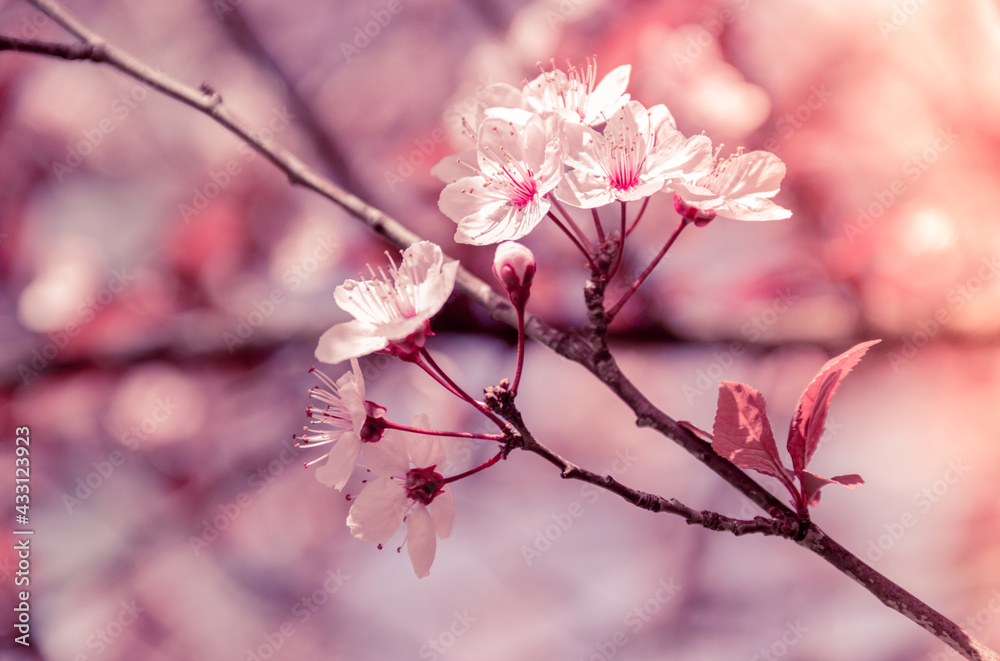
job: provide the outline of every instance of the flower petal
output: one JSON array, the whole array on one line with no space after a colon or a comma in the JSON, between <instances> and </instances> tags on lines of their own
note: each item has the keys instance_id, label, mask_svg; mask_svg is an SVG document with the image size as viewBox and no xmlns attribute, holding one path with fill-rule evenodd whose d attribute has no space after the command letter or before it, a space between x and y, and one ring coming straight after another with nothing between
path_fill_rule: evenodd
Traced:
<instances>
[{"instance_id":1,"label":"flower petal","mask_svg":"<svg viewBox=\"0 0 1000 661\"><path fill-rule=\"evenodd\" d=\"M425 506L418 504L412 508L406 519L407 529L406 545L413 568L418 578L423 578L428 575L436 552L436 538L433 521L430 514Z\"/></svg>"},{"instance_id":2,"label":"flower petal","mask_svg":"<svg viewBox=\"0 0 1000 661\"><path fill-rule=\"evenodd\" d=\"M439 437L416 434L411 434L408 439L409 454L415 466L422 468L444 464L445 456L441 441ZM410 426L422 429L430 429L429 417L425 414L420 414L413 419Z\"/></svg>"},{"instance_id":3,"label":"flower petal","mask_svg":"<svg viewBox=\"0 0 1000 661\"><path fill-rule=\"evenodd\" d=\"M386 428L380 440L373 442L365 443L363 450L365 465L373 472L382 477L404 477L409 469L409 462L407 452L407 439L401 431Z\"/></svg>"},{"instance_id":4,"label":"flower petal","mask_svg":"<svg viewBox=\"0 0 1000 661\"><path fill-rule=\"evenodd\" d=\"M629 95L625 93L629 82L631 70L631 65L622 65L607 73L588 97L586 103L586 115L583 119L585 123L592 125L597 124L609 117L629 101Z\"/></svg>"},{"instance_id":5,"label":"flower petal","mask_svg":"<svg viewBox=\"0 0 1000 661\"><path fill-rule=\"evenodd\" d=\"M476 169L477 150L473 147L456 154L451 154L443 158L431 168L430 174L447 184L463 177L467 176Z\"/></svg>"},{"instance_id":6,"label":"flower petal","mask_svg":"<svg viewBox=\"0 0 1000 661\"><path fill-rule=\"evenodd\" d=\"M433 520L437 536L443 539L449 537L451 533L456 513L453 492L449 486L445 486L440 494L427 506Z\"/></svg>"},{"instance_id":7,"label":"flower petal","mask_svg":"<svg viewBox=\"0 0 1000 661\"><path fill-rule=\"evenodd\" d=\"M350 358L352 370L339 377L337 383L338 389L337 393L344 407L351 417L351 423L355 434L359 436L367 418L367 409L365 405L365 387L363 375L356 357Z\"/></svg>"},{"instance_id":8,"label":"flower petal","mask_svg":"<svg viewBox=\"0 0 1000 661\"><path fill-rule=\"evenodd\" d=\"M380 478L369 483L358 496L349 512L347 523L352 534L363 541L376 544L387 542L398 529L411 502L407 497L405 487L388 478Z\"/></svg>"},{"instance_id":9,"label":"flower petal","mask_svg":"<svg viewBox=\"0 0 1000 661\"><path fill-rule=\"evenodd\" d=\"M335 364L347 359L369 354L382 349L388 345L388 340L384 337L376 335L376 326L355 319L344 323L338 324L326 331L320 338L315 354L318 361Z\"/></svg>"},{"instance_id":10,"label":"flower petal","mask_svg":"<svg viewBox=\"0 0 1000 661\"><path fill-rule=\"evenodd\" d=\"M324 485L338 490L342 490L357 464L357 460L362 448L362 441L358 435L351 433L344 433L334 445L329 454L326 463L318 468L316 472L316 478Z\"/></svg>"}]
</instances>

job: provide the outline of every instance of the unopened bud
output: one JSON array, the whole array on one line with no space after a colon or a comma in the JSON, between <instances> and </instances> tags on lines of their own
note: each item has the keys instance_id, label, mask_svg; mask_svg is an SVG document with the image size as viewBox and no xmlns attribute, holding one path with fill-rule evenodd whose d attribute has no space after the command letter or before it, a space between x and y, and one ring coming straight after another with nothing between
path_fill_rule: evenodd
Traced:
<instances>
[{"instance_id":1,"label":"unopened bud","mask_svg":"<svg viewBox=\"0 0 1000 661\"><path fill-rule=\"evenodd\" d=\"M686 222L692 222L699 227L703 227L716 217L716 212L711 210L702 210L687 203L678 195L674 193L674 206L677 213L681 215Z\"/></svg>"},{"instance_id":2,"label":"unopened bud","mask_svg":"<svg viewBox=\"0 0 1000 661\"><path fill-rule=\"evenodd\" d=\"M530 288L536 268L536 263L532 252L521 244L511 241L503 241L496 249L493 267L493 272L510 296L512 301L515 305L522 306L527 300Z\"/></svg>"}]
</instances>

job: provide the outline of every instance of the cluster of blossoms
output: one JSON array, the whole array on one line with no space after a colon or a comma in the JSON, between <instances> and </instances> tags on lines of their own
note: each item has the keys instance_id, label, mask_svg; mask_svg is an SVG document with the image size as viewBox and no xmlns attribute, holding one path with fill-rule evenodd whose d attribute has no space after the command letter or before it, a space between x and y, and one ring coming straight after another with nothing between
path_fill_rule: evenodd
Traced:
<instances>
[{"instance_id":1,"label":"cluster of blossoms","mask_svg":"<svg viewBox=\"0 0 1000 661\"><path fill-rule=\"evenodd\" d=\"M589 210L616 202L642 201L659 192L673 194L676 209L686 220L704 224L717 216L739 220L775 220L789 217L791 212L772 202L786 171L783 164L775 155L765 151L739 152L724 160L715 159L710 139L703 135L684 137L664 104L647 108L626 93L631 67L617 67L596 85L596 65L591 61L583 68L545 71L520 89L504 84L494 84L481 91L477 111L462 122L474 146L437 164L432 172L447 183L439 199L440 210L457 224L456 242L484 245L524 237L547 215L560 225L572 223L562 205Z\"/></svg>"},{"instance_id":2,"label":"cluster of blossoms","mask_svg":"<svg viewBox=\"0 0 1000 661\"><path fill-rule=\"evenodd\" d=\"M660 252L617 304L607 311L609 321L646 277L687 224L704 225L717 216L740 220L769 220L789 217L789 211L771 202L785 173L783 163L771 153L756 151L716 160L707 136L684 137L665 105L645 107L625 93L631 69L620 66L598 83L593 62L583 69L545 71L520 89L499 83L482 90L477 111L463 122L474 145L436 165L433 172L447 182L439 201L440 210L457 224L456 241L479 245L497 243L493 270L518 314L518 357L513 380L501 384L515 397L523 366L525 309L536 267L531 251L514 241L526 235L546 216L565 232L600 277L611 279L620 264L626 236L641 218L650 195L671 193L682 222ZM310 424L299 438L302 447L330 446L330 451L306 465L321 463L315 474L323 484L342 491L358 465L379 476L365 485L352 505L347 522L354 537L382 546L406 523L406 546L416 575L427 576L435 553L436 538L449 536L456 513L450 483L490 467L505 456L514 431L482 402L471 397L437 365L425 347L432 317L441 309L454 288L459 263L445 260L440 246L422 241L405 250L398 266L390 259L389 272L370 270L370 279L349 280L335 290L335 302L355 318L323 333L316 351L317 359L330 364L350 360L353 369L335 381L318 372L322 384L309 392L319 403L309 407ZM424 369L438 384L497 424L498 434L434 431L423 417L406 426L390 421L385 408L367 400L358 358L374 352L389 354ZM436 470L445 461L440 437L476 438L500 442L497 454L472 470L446 477ZM598 239L593 244L565 208L591 209ZM605 233L597 208L620 202L621 230ZM627 228L626 203L640 200L645 202Z\"/></svg>"},{"instance_id":3,"label":"cluster of blossoms","mask_svg":"<svg viewBox=\"0 0 1000 661\"><path fill-rule=\"evenodd\" d=\"M314 369L323 386L312 387L309 395L320 403L307 408L311 423L298 438L302 447L330 447L328 452L305 465L320 464L315 476L322 484L342 491L358 465L380 477L367 483L350 508L347 524L355 537L380 546L388 541L405 521L407 530L405 543L415 572L420 578L428 575L435 554L437 537L449 536L456 512L449 483L493 465L500 455L471 471L447 478L435 469L446 459L438 436L500 440L502 435L433 431L424 415L406 426L388 420L385 408L366 399L365 384L358 357L381 351L422 367L451 392L485 412L485 406L469 397L437 366L424 347L429 331L429 319L441 309L453 290L458 262L445 262L441 248L430 242L418 242L404 252L399 266L392 263L388 272L372 272L369 280L349 280L335 290L335 301L355 319L334 326L321 337L315 354L319 360L335 364L349 359L352 369L335 381ZM510 280L511 276L501 264L497 270Z\"/></svg>"}]
</instances>

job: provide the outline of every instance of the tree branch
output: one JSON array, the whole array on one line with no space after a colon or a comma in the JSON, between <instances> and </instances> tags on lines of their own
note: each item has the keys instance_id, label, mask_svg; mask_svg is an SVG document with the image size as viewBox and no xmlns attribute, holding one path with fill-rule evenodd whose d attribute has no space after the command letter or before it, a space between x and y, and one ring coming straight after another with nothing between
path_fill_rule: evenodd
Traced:
<instances>
[{"instance_id":1,"label":"tree branch","mask_svg":"<svg viewBox=\"0 0 1000 661\"><path fill-rule=\"evenodd\" d=\"M52 0L29 0L83 43L73 46L0 36L0 50L16 50L66 59L105 63L213 118L284 172L292 183L315 191L366 224L373 231L401 249L419 241L420 237L391 217L329 181L279 145L259 137L257 132L225 107L220 96L204 84L199 90L181 83L106 42ZM556 330L533 316L526 325L527 335L591 371L635 412L639 426L649 426L673 440L775 517L784 517L790 510L743 472L714 453L709 446L658 409L623 375L608 350L601 325L606 329L606 319L593 318L592 302L597 293L593 288L586 293L593 332L588 340ZM952 622L861 561L810 523L800 543L864 586L889 607L909 618L972 661L1000 661L1000 656L973 639ZM513 306L494 292L490 286L460 266L455 286L498 320L515 327L517 320ZM635 491L636 505L648 503L650 495ZM585 476L581 469L570 468L563 477ZM613 478L596 476L598 480L612 479L605 488L616 488Z\"/></svg>"}]
</instances>

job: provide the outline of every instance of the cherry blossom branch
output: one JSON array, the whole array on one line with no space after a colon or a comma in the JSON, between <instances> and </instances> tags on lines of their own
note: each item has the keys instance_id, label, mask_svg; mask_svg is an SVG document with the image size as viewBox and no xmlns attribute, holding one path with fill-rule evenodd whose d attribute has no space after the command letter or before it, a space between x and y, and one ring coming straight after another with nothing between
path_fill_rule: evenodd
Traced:
<instances>
[{"instance_id":1,"label":"cherry blossom branch","mask_svg":"<svg viewBox=\"0 0 1000 661\"><path fill-rule=\"evenodd\" d=\"M741 485L729 478L725 469L718 465L717 458L725 464L733 465L715 453L710 444L698 438L688 429L660 411L647 400L619 369L607 346L607 317L603 306L604 280L595 272L587 285L585 298L594 333L591 338L593 362L584 365L631 407L638 417L637 424L654 428L674 440L776 518L787 521L797 518L792 511L767 493L764 499L755 498L757 483L744 474L753 486ZM812 551L864 587L888 607L900 613L950 646L967 659L982 661L1000 661L1000 655L978 642L952 621L865 563L831 538L807 518L799 518L800 530L795 542Z\"/></svg>"},{"instance_id":2,"label":"cherry blossom branch","mask_svg":"<svg viewBox=\"0 0 1000 661\"><path fill-rule=\"evenodd\" d=\"M967 659L979 661L995 661L1000 658L998 654L975 639L955 623L913 595L878 572L831 538L814 524L809 523L804 535L797 543L820 556L875 595L884 605L902 614L948 645Z\"/></svg>"},{"instance_id":3,"label":"cherry blossom branch","mask_svg":"<svg viewBox=\"0 0 1000 661\"><path fill-rule=\"evenodd\" d=\"M279 145L265 139L224 105L220 95L204 84L198 90L158 71L107 42L51 0L28 0L81 41L77 46L0 36L0 50L12 50L60 58L107 64L129 76L209 116L282 170L293 184L315 191L366 224L372 231L402 249L420 241L420 237L387 214L329 181ZM526 325L526 334L559 354L587 368L636 413L637 425L651 427L668 437L777 519L789 519L794 513L746 474L713 452L710 446L656 407L622 374L608 349L606 339L608 318L603 309L603 286L594 278L588 284L585 292L591 323L589 339L554 329L533 316ZM813 525L809 523L799 544L820 556L868 589L885 604L932 633L968 659L975 661L1000 661L1000 656L968 636L956 625L837 544ZM455 287L491 314L493 318L513 326L517 323L515 308L483 281L460 266ZM592 475L596 485L616 489L614 478L601 477L565 463L571 476ZM562 460L537 446L537 453L558 466ZM626 493L633 504L647 503L640 492Z\"/></svg>"}]
</instances>

